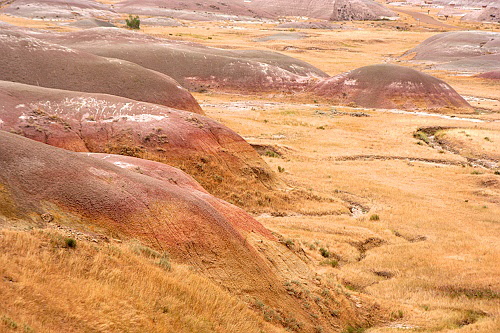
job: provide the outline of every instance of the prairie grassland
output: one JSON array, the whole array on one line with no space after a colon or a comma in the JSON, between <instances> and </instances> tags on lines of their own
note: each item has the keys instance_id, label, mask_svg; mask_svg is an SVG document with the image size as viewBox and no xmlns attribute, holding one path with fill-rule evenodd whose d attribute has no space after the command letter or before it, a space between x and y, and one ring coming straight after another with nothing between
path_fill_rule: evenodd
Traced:
<instances>
[{"instance_id":1,"label":"prairie grassland","mask_svg":"<svg viewBox=\"0 0 500 333\"><path fill-rule=\"evenodd\" d=\"M297 200L284 207L270 207L275 214L262 214L257 217L264 225L300 246L313 261L317 274L333 281L339 281L356 296L366 294L384 304L394 304L387 323L370 328L365 332L398 332L402 330L426 332L494 332L500 330L500 209L499 176L489 169L468 166L465 156L429 146L413 136L418 128L436 126L459 128L448 132L450 141L464 131L472 137L463 146L476 148L476 144L497 153L500 122L475 123L456 119L392 113L386 110L356 109L329 105L305 95L269 94L248 96L208 92L194 94L208 115L233 129L253 144L265 147L263 157L281 179L283 193L294 190L332 200ZM0 285L2 295L7 301L0 306L4 320L46 331L60 331L58 325L72 331L89 323L101 323L103 330L118 331L131 327L157 331L273 332L273 328L239 302L207 281L192 274L188 269L174 265L173 271L166 273L155 264L156 259L139 257L124 246L79 245L76 250L83 254L76 259L71 250L54 246L49 234L3 232L1 238L0 274L13 281ZM499 121L498 83L441 72L429 72L425 64L409 64L397 57L440 30L424 26L418 27L410 17L404 15L401 22L379 22L345 23L355 29L338 31L306 30L307 38L297 40L258 42L253 40L279 32L272 24L243 24L231 22L189 22L189 27L166 28L143 27L144 32L164 37L197 42L216 47L274 50L308 62L332 75L370 64L392 62L424 70L449 82L459 93L493 100L472 102L473 106L490 108L488 112L467 117ZM395 25L412 24L409 31L396 31ZM499 31L500 27L478 24L479 28ZM164 305L172 316L163 316ZM360 111L369 117L355 117ZM469 25L452 20L449 24ZM221 318L219 324L214 324L213 318ZM94 290L103 290L102 298Z\"/></svg>"},{"instance_id":2,"label":"prairie grassland","mask_svg":"<svg viewBox=\"0 0 500 333\"><path fill-rule=\"evenodd\" d=\"M263 156L273 170L285 170L278 174L288 186L331 196L345 203L351 209L325 215L320 202L305 213L300 205L293 211L278 217L263 215L257 217L264 225L299 244L316 263L318 273L338 279L347 287L383 300L400 301L400 308L395 308L394 320L386 325L372 328L366 332L396 332L401 325L420 331L454 331L493 332L499 328L500 270L498 266L500 233L500 206L499 177L493 170L469 167L464 156L432 147L415 138L414 133L419 128L433 126L458 127L446 133L447 137L465 131L476 138L469 146L483 144L494 152L499 148L495 144L500 128L498 122L474 123L462 120L394 113L382 110L363 110L312 103L306 104L296 102L293 97L283 96L266 99L209 93L196 96L209 115L227 124L252 143L275 148L282 156ZM321 247L330 253L326 258L320 253ZM369 117L356 117L351 115L364 112Z\"/></svg>"},{"instance_id":3,"label":"prairie grassland","mask_svg":"<svg viewBox=\"0 0 500 333\"><path fill-rule=\"evenodd\" d=\"M95 243L77 240L75 249L68 247L64 235L57 231L0 231L0 293L2 297L0 304L0 332L98 332L279 332L283 331L268 324L245 304L208 280L195 274L187 267L169 264L168 259L150 249L135 243Z\"/></svg>"}]
</instances>

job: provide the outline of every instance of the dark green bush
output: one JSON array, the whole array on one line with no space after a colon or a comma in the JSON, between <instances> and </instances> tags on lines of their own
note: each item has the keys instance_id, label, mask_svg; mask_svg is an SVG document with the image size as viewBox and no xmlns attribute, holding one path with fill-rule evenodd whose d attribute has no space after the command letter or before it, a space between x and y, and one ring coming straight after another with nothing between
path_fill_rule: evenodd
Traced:
<instances>
[{"instance_id":1,"label":"dark green bush","mask_svg":"<svg viewBox=\"0 0 500 333\"><path fill-rule=\"evenodd\" d=\"M131 15L130 14L128 19L126 19L126 24L129 29L140 29L140 20L138 16L135 16L135 17Z\"/></svg>"}]
</instances>

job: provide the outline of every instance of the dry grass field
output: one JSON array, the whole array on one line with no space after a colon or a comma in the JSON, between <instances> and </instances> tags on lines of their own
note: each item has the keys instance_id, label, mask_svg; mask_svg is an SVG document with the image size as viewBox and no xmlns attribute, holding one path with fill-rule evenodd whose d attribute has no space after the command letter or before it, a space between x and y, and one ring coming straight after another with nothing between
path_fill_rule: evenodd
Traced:
<instances>
[{"instance_id":1,"label":"dry grass field","mask_svg":"<svg viewBox=\"0 0 500 333\"><path fill-rule=\"evenodd\" d=\"M426 64L411 64L400 58L404 52L446 28L416 21L409 15L403 13L401 21L347 22L344 30L317 30L279 31L270 23L255 24L228 22L187 22L185 27L143 27L143 33L223 48L274 50L310 63L331 75L368 65L386 62L413 67L444 80L464 96L476 110L476 114L451 116L335 106L309 96L288 94L239 95L210 91L193 94L207 115L231 128L256 147L280 179L277 196L300 193L293 201L264 209L241 203L265 226L303 250L312 270L319 276L338 282L350 297L366 297L384 304L383 319L371 327L340 331L347 332L500 332L500 83L443 71L430 71ZM87 327L89 331L116 332L282 332L246 303L185 267L173 263L171 272L160 266L161 257L139 251L134 243L98 244L79 242L75 250L65 247L63 236L55 231L1 231L0 236L0 291L0 331L49 332L75 332ZM0 15L0 20L22 26L68 30L51 22L31 21ZM499 32L499 25L463 23L453 18L444 23L463 29L474 28ZM304 39L255 42L257 38L280 33L306 33ZM492 163L487 167L473 163L473 159L485 159ZM418 130L440 129L429 135ZM99 327L86 326L89 322L99 323ZM95 288L105 291L96 295ZM437 11L429 13L435 18Z\"/></svg>"}]
</instances>

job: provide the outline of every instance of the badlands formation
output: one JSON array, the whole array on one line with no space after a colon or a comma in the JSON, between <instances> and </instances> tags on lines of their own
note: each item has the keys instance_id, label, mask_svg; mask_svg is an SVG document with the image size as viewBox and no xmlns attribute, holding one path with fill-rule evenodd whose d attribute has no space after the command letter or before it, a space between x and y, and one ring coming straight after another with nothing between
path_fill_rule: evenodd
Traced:
<instances>
[{"instance_id":1,"label":"badlands formation","mask_svg":"<svg viewBox=\"0 0 500 333\"><path fill-rule=\"evenodd\" d=\"M16 0L0 2L0 296L0 332L305 332L379 333L400 332L500 332L500 251L500 82L500 32L497 1L485 0L384 2L368 0L219 1L133 0ZM127 29L126 20L138 14L140 29Z\"/></svg>"}]
</instances>

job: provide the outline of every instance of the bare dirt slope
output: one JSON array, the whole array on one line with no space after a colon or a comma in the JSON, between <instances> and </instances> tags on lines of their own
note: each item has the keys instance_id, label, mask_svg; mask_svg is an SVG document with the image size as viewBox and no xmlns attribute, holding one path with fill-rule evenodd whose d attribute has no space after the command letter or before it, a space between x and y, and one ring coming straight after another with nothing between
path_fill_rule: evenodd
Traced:
<instances>
[{"instance_id":1,"label":"bare dirt slope","mask_svg":"<svg viewBox=\"0 0 500 333\"><path fill-rule=\"evenodd\" d=\"M196 101L188 91L178 85L176 81L165 75L126 61L101 57L92 54L45 42L21 32L2 29L0 33L0 48L2 55L0 59L0 80L17 82L46 87L88 92L105 93L125 97L136 100L159 104L179 109L202 113L201 109Z\"/></svg>"},{"instance_id":2,"label":"bare dirt slope","mask_svg":"<svg viewBox=\"0 0 500 333\"><path fill-rule=\"evenodd\" d=\"M303 0L283 1L265 1L257 0L245 2L235 1L234 0L222 2L212 0L192 3L183 1L173 0L165 1L151 0L145 1L129 0L118 3L116 7L118 12L146 14L154 15L154 9L161 10L163 8L186 11L213 12L219 14L224 14L264 18L276 18L280 16L303 16L322 19L339 21L346 20L373 20L385 17L396 16L396 14L379 3L369 0L357 0L353 1L339 0L321 0L307 1Z\"/></svg>"},{"instance_id":3,"label":"bare dirt slope","mask_svg":"<svg viewBox=\"0 0 500 333\"><path fill-rule=\"evenodd\" d=\"M406 52L405 56L413 56L413 60L426 60L440 62L453 61L496 53L500 53L500 33L483 31L461 31L457 32L447 32L435 35L427 39L416 47Z\"/></svg>"},{"instance_id":4,"label":"bare dirt slope","mask_svg":"<svg viewBox=\"0 0 500 333\"><path fill-rule=\"evenodd\" d=\"M54 19L58 20L63 19L73 19L81 17L104 17L109 18L118 16L110 6L91 0L72 0L68 1L62 0L38 0L34 1L24 0L16 0L12 1L6 1L0 9L0 12L16 16L37 19Z\"/></svg>"},{"instance_id":5,"label":"bare dirt slope","mask_svg":"<svg viewBox=\"0 0 500 333\"><path fill-rule=\"evenodd\" d=\"M313 94L331 99L333 103L347 104L351 102L363 107L438 110L444 111L447 107L451 110L456 109L471 113L472 108L456 91L443 81L424 73L406 67L384 64L363 67L319 82L316 86L310 88Z\"/></svg>"},{"instance_id":6,"label":"bare dirt slope","mask_svg":"<svg viewBox=\"0 0 500 333\"><path fill-rule=\"evenodd\" d=\"M242 189L265 189L273 186L276 180L272 172L248 143L237 134L225 126L204 116L152 104L144 103L109 95L84 93L44 88L16 83L0 81L0 129L11 131L44 143L74 151L112 153L145 158L162 162L182 168L194 176L209 189L225 197L230 196L223 191Z\"/></svg>"}]
</instances>

